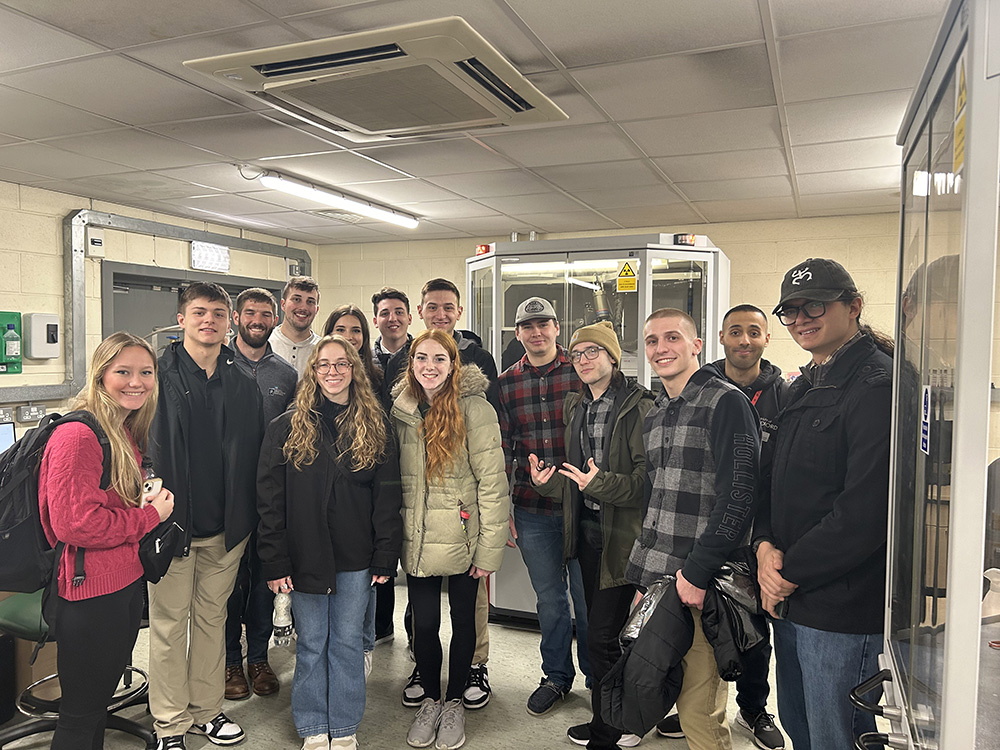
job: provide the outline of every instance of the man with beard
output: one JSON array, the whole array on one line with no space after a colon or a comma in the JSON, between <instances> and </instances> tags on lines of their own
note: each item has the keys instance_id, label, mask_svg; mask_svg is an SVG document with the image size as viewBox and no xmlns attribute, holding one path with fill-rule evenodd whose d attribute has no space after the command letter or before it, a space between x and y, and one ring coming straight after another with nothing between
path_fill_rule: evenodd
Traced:
<instances>
[{"instance_id":1,"label":"man with beard","mask_svg":"<svg viewBox=\"0 0 1000 750\"><path fill-rule=\"evenodd\" d=\"M254 531L241 561L234 589L229 598L226 628L226 668L225 699L239 700L250 697L251 686L256 695L269 695L278 691L279 683L267 660L267 649L272 627L273 596L262 576ZM263 288L252 288L243 291L237 298L232 320L238 329L233 348L236 364L255 380L262 395L265 421L269 422L287 409L294 395L298 374L294 367L273 351L268 339L277 324L277 303L272 294ZM248 681L244 671L241 637L244 624L246 628Z\"/></svg>"},{"instance_id":2,"label":"man with beard","mask_svg":"<svg viewBox=\"0 0 1000 750\"><path fill-rule=\"evenodd\" d=\"M295 276L287 282L282 292L281 309L284 314L284 318L280 326L274 329L269 339L274 351L292 365L300 378L304 371L308 358L320 337L310 329L319 309L319 292L317 282L310 276Z\"/></svg>"}]
</instances>

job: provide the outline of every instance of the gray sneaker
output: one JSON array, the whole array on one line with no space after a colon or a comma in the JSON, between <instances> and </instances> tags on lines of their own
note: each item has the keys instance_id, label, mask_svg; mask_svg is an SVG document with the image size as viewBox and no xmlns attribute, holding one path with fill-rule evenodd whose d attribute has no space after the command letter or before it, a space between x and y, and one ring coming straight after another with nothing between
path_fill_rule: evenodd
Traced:
<instances>
[{"instance_id":1,"label":"gray sneaker","mask_svg":"<svg viewBox=\"0 0 1000 750\"><path fill-rule=\"evenodd\" d=\"M438 720L438 727L437 738L434 746L436 750L456 750L465 743L465 735L464 731L465 721L463 700L459 698L446 702Z\"/></svg>"},{"instance_id":2,"label":"gray sneaker","mask_svg":"<svg viewBox=\"0 0 1000 750\"><path fill-rule=\"evenodd\" d=\"M407 734L407 742L411 747L422 748L431 746L435 742L438 721L442 711L442 704L429 697L424 698Z\"/></svg>"}]
</instances>

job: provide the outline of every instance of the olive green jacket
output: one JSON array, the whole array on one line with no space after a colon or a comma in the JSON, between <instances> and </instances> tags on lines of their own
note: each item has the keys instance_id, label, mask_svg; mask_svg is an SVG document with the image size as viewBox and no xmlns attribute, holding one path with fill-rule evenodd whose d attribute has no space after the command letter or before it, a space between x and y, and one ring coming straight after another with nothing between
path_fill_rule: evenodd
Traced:
<instances>
[{"instance_id":1,"label":"olive green jacket","mask_svg":"<svg viewBox=\"0 0 1000 750\"><path fill-rule=\"evenodd\" d=\"M599 504L603 546L601 558L600 589L628 585L625 570L633 544L641 531L646 464L643 442L643 424L646 414L653 408L654 396L649 390L629 381L621 394L610 437L605 449L606 469L602 467L588 485L584 493ZM579 520L584 498L574 482L556 472L550 480L535 489L542 495L556 499L563 503L564 559L576 558L579 533ZM565 444L570 457L581 442L579 430L584 428L584 411L579 408L583 396L577 391L567 395L564 401ZM577 468L586 470L586 457ZM589 453L584 447L582 455L589 458Z\"/></svg>"},{"instance_id":2,"label":"olive green jacket","mask_svg":"<svg viewBox=\"0 0 1000 750\"><path fill-rule=\"evenodd\" d=\"M459 384L459 408L466 424L466 446L447 469L443 478L428 485L425 474L426 454L421 428L423 420L416 401L405 388L404 378L393 389L392 421L399 439L403 502L402 568L408 574L420 577L453 575L467 571L471 565L489 571L499 570L508 533L509 493L497 414L484 395L490 382L476 365L462 365Z\"/></svg>"}]
</instances>

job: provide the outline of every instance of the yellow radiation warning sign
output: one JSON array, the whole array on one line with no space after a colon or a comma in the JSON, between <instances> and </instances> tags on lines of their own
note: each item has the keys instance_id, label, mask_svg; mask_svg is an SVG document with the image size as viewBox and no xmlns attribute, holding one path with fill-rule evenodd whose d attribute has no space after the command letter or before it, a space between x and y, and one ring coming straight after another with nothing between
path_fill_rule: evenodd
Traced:
<instances>
[{"instance_id":1,"label":"yellow radiation warning sign","mask_svg":"<svg viewBox=\"0 0 1000 750\"><path fill-rule=\"evenodd\" d=\"M956 64L955 72L956 84L955 113L953 123L953 162L952 173L956 175L960 173L964 167L965 157L966 127L966 107L968 100L966 73L966 53L963 51Z\"/></svg>"},{"instance_id":2,"label":"yellow radiation warning sign","mask_svg":"<svg viewBox=\"0 0 1000 750\"><path fill-rule=\"evenodd\" d=\"M617 292L633 292L637 291L637 278L633 267L634 261L624 261L619 268L617 276Z\"/></svg>"}]
</instances>

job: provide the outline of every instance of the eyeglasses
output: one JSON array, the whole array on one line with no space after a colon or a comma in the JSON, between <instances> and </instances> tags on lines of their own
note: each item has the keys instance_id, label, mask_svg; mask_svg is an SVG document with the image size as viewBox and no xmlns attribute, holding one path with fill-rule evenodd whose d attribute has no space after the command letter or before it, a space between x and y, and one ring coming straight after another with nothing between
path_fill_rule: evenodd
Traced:
<instances>
[{"instance_id":1,"label":"eyeglasses","mask_svg":"<svg viewBox=\"0 0 1000 750\"><path fill-rule=\"evenodd\" d=\"M800 311L810 320L822 317L826 311L826 303L822 301L809 301L801 306L785 306L777 312L777 317L784 326L792 326L796 321Z\"/></svg>"},{"instance_id":2,"label":"eyeglasses","mask_svg":"<svg viewBox=\"0 0 1000 750\"><path fill-rule=\"evenodd\" d=\"M329 373L330 369L333 368L338 374L346 374L352 370L353 366L349 361L340 361L332 363L323 361L318 363L313 366L314 372L321 375Z\"/></svg>"},{"instance_id":3,"label":"eyeglasses","mask_svg":"<svg viewBox=\"0 0 1000 750\"><path fill-rule=\"evenodd\" d=\"M573 363L579 363L584 357L588 360L592 360L596 359L601 351L605 351L603 347L595 346L591 346L581 350L571 352L569 356Z\"/></svg>"}]
</instances>

